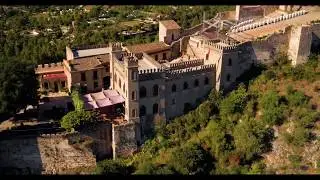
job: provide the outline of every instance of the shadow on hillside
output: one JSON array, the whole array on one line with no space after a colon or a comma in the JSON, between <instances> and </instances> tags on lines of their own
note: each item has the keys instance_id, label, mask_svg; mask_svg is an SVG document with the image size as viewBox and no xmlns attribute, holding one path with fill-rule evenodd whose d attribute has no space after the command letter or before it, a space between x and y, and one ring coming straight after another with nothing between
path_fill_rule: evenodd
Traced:
<instances>
[{"instance_id":1,"label":"shadow on hillside","mask_svg":"<svg viewBox=\"0 0 320 180\"><path fill-rule=\"evenodd\" d=\"M41 174L42 168L42 161L40 152L37 139L37 136L30 136L26 137L17 137L9 139L0 139L0 175L37 175Z\"/></svg>"},{"instance_id":2,"label":"shadow on hillside","mask_svg":"<svg viewBox=\"0 0 320 180\"><path fill-rule=\"evenodd\" d=\"M266 70L267 69L266 66L258 64L256 65L251 65L253 66L239 77L237 78L235 83L231 85L232 86L228 89L224 90L224 94L227 94L238 87L238 85L242 83L248 87L249 83L262 74L262 72Z\"/></svg>"}]
</instances>

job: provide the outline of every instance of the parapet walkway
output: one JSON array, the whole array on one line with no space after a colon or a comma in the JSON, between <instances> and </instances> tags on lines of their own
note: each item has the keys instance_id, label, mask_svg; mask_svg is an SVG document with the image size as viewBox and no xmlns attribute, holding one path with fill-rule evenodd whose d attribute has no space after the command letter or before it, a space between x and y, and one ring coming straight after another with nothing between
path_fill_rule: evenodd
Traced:
<instances>
[{"instance_id":1,"label":"parapet walkway","mask_svg":"<svg viewBox=\"0 0 320 180\"><path fill-rule=\"evenodd\" d=\"M316 20L320 19L320 12L312 11L304 15L295 17L296 18L289 19L266 25L262 26L252 29L241 32L235 33L230 33L229 36L234 39L240 42L244 42L251 41L259 37L262 37L273 33L283 29L291 25L300 26L298 25L306 24L312 21L312 20Z\"/></svg>"}]
</instances>

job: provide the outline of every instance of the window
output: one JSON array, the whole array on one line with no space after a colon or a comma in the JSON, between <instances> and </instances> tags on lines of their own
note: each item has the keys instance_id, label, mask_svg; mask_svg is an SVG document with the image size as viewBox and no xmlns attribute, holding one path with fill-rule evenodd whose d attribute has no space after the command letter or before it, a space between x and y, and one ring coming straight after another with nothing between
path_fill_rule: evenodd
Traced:
<instances>
[{"instance_id":1,"label":"window","mask_svg":"<svg viewBox=\"0 0 320 180\"><path fill-rule=\"evenodd\" d=\"M64 88L65 88L65 81L61 81L61 87Z\"/></svg>"},{"instance_id":2,"label":"window","mask_svg":"<svg viewBox=\"0 0 320 180\"><path fill-rule=\"evenodd\" d=\"M209 84L209 80L208 77L205 77L204 85L205 83L205 85Z\"/></svg>"},{"instance_id":3,"label":"window","mask_svg":"<svg viewBox=\"0 0 320 180\"><path fill-rule=\"evenodd\" d=\"M123 92L125 92L125 82L123 85Z\"/></svg>"},{"instance_id":4,"label":"window","mask_svg":"<svg viewBox=\"0 0 320 180\"><path fill-rule=\"evenodd\" d=\"M154 104L153 105L153 114L157 114L158 112L158 104L156 103Z\"/></svg>"},{"instance_id":5,"label":"window","mask_svg":"<svg viewBox=\"0 0 320 180\"><path fill-rule=\"evenodd\" d=\"M132 109L131 115L132 117L136 117L136 109Z\"/></svg>"},{"instance_id":6,"label":"window","mask_svg":"<svg viewBox=\"0 0 320 180\"><path fill-rule=\"evenodd\" d=\"M174 99L172 99L172 105L175 105L176 104L176 100Z\"/></svg>"},{"instance_id":7,"label":"window","mask_svg":"<svg viewBox=\"0 0 320 180\"><path fill-rule=\"evenodd\" d=\"M82 72L81 75L81 81L86 81L86 79L85 72Z\"/></svg>"},{"instance_id":8,"label":"window","mask_svg":"<svg viewBox=\"0 0 320 180\"><path fill-rule=\"evenodd\" d=\"M184 90L188 89L188 83L186 82L184 82L183 87Z\"/></svg>"},{"instance_id":9,"label":"window","mask_svg":"<svg viewBox=\"0 0 320 180\"><path fill-rule=\"evenodd\" d=\"M135 71L131 71L131 80L137 80L137 72Z\"/></svg>"},{"instance_id":10,"label":"window","mask_svg":"<svg viewBox=\"0 0 320 180\"><path fill-rule=\"evenodd\" d=\"M197 78L194 82L194 87L198 87L199 86L199 82Z\"/></svg>"},{"instance_id":11,"label":"window","mask_svg":"<svg viewBox=\"0 0 320 180\"><path fill-rule=\"evenodd\" d=\"M96 80L94 83L94 88L95 90L98 86L98 82Z\"/></svg>"},{"instance_id":12,"label":"window","mask_svg":"<svg viewBox=\"0 0 320 180\"><path fill-rule=\"evenodd\" d=\"M141 107L140 105L140 115L138 116L145 116L146 114L146 108L143 104Z\"/></svg>"},{"instance_id":13,"label":"window","mask_svg":"<svg viewBox=\"0 0 320 180\"><path fill-rule=\"evenodd\" d=\"M230 57L228 60L228 66L232 66L232 59Z\"/></svg>"},{"instance_id":14,"label":"window","mask_svg":"<svg viewBox=\"0 0 320 180\"><path fill-rule=\"evenodd\" d=\"M153 88L153 96L158 96L158 93L159 89L158 85L154 85Z\"/></svg>"},{"instance_id":15,"label":"window","mask_svg":"<svg viewBox=\"0 0 320 180\"><path fill-rule=\"evenodd\" d=\"M136 98L135 91L132 91L131 98L132 100L136 100Z\"/></svg>"},{"instance_id":16,"label":"window","mask_svg":"<svg viewBox=\"0 0 320 180\"><path fill-rule=\"evenodd\" d=\"M227 74L227 80L228 82L232 79L231 78L230 74Z\"/></svg>"},{"instance_id":17,"label":"window","mask_svg":"<svg viewBox=\"0 0 320 180\"><path fill-rule=\"evenodd\" d=\"M140 98L143 98L147 96L147 91L145 87L143 85L141 88L140 86L140 91L139 92Z\"/></svg>"},{"instance_id":18,"label":"window","mask_svg":"<svg viewBox=\"0 0 320 180\"><path fill-rule=\"evenodd\" d=\"M176 85L174 83L172 86L172 92L176 92Z\"/></svg>"},{"instance_id":19,"label":"window","mask_svg":"<svg viewBox=\"0 0 320 180\"><path fill-rule=\"evenodd\" d=\"M120 90L121 88L121 79L119 77L119 83L118 83Z\"/></svg>"},{"instance_id":20,"label":"window","mask_svg":"<svg viewBox=\"0 0 320 180\"><path fill-rule=\"evenodd\" d=\"M206 54L206 60L210 59L209 58L209 54L210 53Z\"/></svg>"},{"instance_id":21,"label":"window","mask_svg":"<svg viewBox=\"0 0 320 180\"><path fill-rule=\"evenodd\" d=\"M45 89L49 89L49 85L48 82L44 82L44 87Z\"/></svg>"},{"instance_id":22,"label":"window","mask_svg":"<svg viewBox=\"0 0 320 180\"><path fill-rule=\"evenodd\" d=\"M98 79L98 75L97 71L93 71L93 79L96 80Z\"/></svg>"},{"instance_id":23,"label":"window","mask_svg":"<svg viewBox=\"0 0 320 180\"><path fill-rule=\"evenodd\" d=\"M163 53L163 60L164 60L168 59L166 57L166 53Z\"/></svg>"},{"instance_id":24,"label":"window","mask_svg":"<svg viewBox=\"0 0 320 180\"><path fill-rule=\"evenodd\" d=\"M155 55L155 60L158 61L158 55Z\"/></svg>"}]
</instances>

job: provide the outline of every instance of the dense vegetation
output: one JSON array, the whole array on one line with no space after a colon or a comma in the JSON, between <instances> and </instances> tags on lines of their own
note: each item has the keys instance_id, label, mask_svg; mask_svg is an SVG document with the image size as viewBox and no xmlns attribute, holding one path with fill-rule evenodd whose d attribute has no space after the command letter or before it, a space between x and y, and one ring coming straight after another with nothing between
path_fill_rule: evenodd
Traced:
<instances>
[{"instance_id":1,"label":"dense vegetation","mask_svg":"<svg viewBox=\"0 0 320 180\"><path fill-rule=\"evenodd\" d=\"M232 8L228 6L195 6L191 7L187 6L92 6L89 12L84 12L84 7L78 6L28 6L8 7L2 6L0 9L0 59L15 57L19 59L24 59L34 64L49 63L60 61L64 58L66 45L95 44L101 44L110 42L119 41L126 43L139 43L152 42L156 40L158 28L157 24L142 22L144 20L150 18L155 20L170 19L175 19L184 29L201 22L203 11L205 11L207 19L215 16L217 12ZM121 33L124 31L131 31L135 32L145 30L145 33L133 35L125 35ZM32 35L33 30L37 31L39 35Z\"/></svg>"},{"instance_id":2,"label":"dense vegetation","mask_svg":"<svg viewBox=\"0 0 320 180\"><path fill-rule=\"evenodd\" d=\"M301 153L301 146L310 146L310 142L317 143L316 133L317 129L315 122L319 120L319 110L315 107L319 104L318 97L309 94L318 93L320 88L316 85L312 88L312 92L307 92L307 86L304 90L297 87L305 79L310 85L319 82L320 72L318 57L312 56L307 64L293 67L288 63L285 57L279 57L277 63L273 67L265 68L255 80L250 80L247 86L242 84L235 90L224 96L214 91L210 94L207 100L194 110L183 116L175 118L170 124L161 123L157 124L154 138L147 141L139 153L128 159L122 160L122 164L116 167L131 169L132 174L181 174L185 175L208 174L258 174L273 173L278 170L267 166L267 162L263 155L272 151L272 143L281 140L284 144ZM301 165L313 168L313 162L305 161L300 154L289 154L286 161L291 162L285 169L293 169L292 173L299 172ZM105 171L97 171L107 175L105 163L99 163L97 168ZM275 135L275 128L285 128L290 125L292 131L284 130ZM290 81L291 84L285 83Z\"/></svg>"}]
</instances>

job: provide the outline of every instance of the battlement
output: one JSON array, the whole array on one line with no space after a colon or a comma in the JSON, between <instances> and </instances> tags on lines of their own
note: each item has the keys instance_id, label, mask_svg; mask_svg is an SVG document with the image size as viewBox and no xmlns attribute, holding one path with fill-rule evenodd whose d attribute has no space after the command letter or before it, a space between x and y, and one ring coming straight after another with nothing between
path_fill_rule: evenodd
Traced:
<instances>
[{"instance_id":1,"label":"battlement","mask_svg":"<svg viewBox=\"0 0 320 180\"><path fill-rule=\"evenodd\" d=\"M111 46L108 44L101 44L99 45L81 45L72 47L72 50L80 50L91 49L102 48L106 48Z\"/></svg>"},{"instance_id":2,"label":"battlement","mask_svg":"<svg viewBox=\"0 0 320 180\"><path fill-rule=\"evenodd\" d=\"M262 21L251 24L246 25L241 27L232 29L232 32L236 33L245 31L253 29L266 25L276 23L280 21L288 20L289 19L299 16L305 15L308 12L305 10L299 10L301 11L294 12L286 15L282 15L274 18L272 18Z\"/></svg>"},{"instance_id":3,"label":"battlement","mask_svg":"<svg viewBox=\"0 0 320 180\"><path fill-rule=\"evenodd\" d=\"M230 51L234 50L238 48L238 44L234 43L231 43L227 41L222 41L218 43L213 42L209 41L204 41L204 44L212 47L219 51Z\"/></svg>"},{"instance_id":4,"label":"battlement","mask_svg":"<svg viewBox=\"0 0 320 180\"><path fill-rule=\"evenodd\" d=\"M124 53L123 56L124 62L129 66L138 66L138 58L134 55L136 54L130 53Z\"/></svg>"},{"instance_id":5,"label":"battlement","mask_svg":"<svg viewBox=\"0 0 320 180\"><path fill-rule=\"evenodd\" d=\"M59 63L42 64L38 65L35 70L37 74L42 73L58 72L65 70L62 68L64 67L62 62L57 62Z\"/></svg>"},{"instance_id":6,"label":"battlement","mask_svg":"<svg viewBox=\"0 0 320 180\"><path fill-rule=\"evenodd\" d=\"M190 67L200 66L204 64L204 59L197 59L193 60L187 61L182 62L172 63L169 64L169 69L171 70L182 69Z\"/></svg>"},{"instance_id":7,"label":"battlement","mask_svg":"<svg viewBox=\"0 0 320 180\"><path fill-rule=\"evenodd\" d=\"M204 72L209 72L215 70L215 65L213 64L209 64L211 65L204 65L193 67L183 69L179 69L175 70L157 68L153 69L141 70L139 72L139 80L141 81L145 81L158 79L163 78L168 79L177 78L181 78L185 76L186 74L190 75L189 74L193 75L194 74L198 74Z\"/></svg>"}]
</instances>

